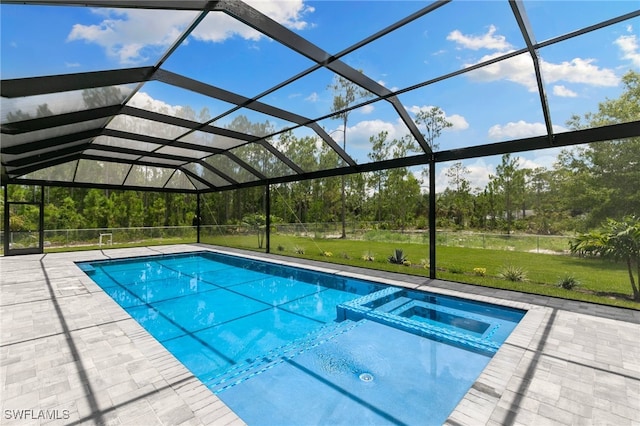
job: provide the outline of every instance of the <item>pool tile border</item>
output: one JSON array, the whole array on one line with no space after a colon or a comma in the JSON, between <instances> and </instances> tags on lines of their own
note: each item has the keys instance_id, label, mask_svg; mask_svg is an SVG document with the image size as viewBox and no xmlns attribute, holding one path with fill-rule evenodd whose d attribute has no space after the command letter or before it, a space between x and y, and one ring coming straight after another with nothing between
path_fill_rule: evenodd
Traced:
<instances>
[{"instance_id":1,"label":"pool tile border","mask_svg":"<svg viewBox=\"0 0 640 426\"><path fill-rule=\"evenodd\" d=\"M0 258L0 366L3 424L129 424L198 425L202 424L241 425L242 421L72 262L210 250L320 271L523 309L528 312L447 420L448 425L557 424L609 423L620 425L640 424L640 316L637 312L497 290L349 267L204 245L191 244ZM68 416L64 419L15 419L19 410L34 417L41 414ZM599 316L587 315L594 310Z\"/></svg>"}]
</instances>

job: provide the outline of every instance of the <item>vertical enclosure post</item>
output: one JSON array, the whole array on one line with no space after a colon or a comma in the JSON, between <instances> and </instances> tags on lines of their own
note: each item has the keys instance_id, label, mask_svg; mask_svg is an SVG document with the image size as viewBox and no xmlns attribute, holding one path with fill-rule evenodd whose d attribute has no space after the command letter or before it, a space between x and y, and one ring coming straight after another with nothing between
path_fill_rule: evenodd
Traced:
<instances>
[{"instance_id":1,"label":"vertical enclosure post","mask_svg":"<svg viewBox=\"0 0 640 426\"><path fill-rule=\"evenodd\" d=\"M4 214L3 219L4 217L4 253L6 256L9 252L9 241L10 237L9 220L9 213L8 190L8 184L4 186Z\"/></svg>"},{"instance_id":2,"label":"vertical enclosure post","mask_svg":"<svg viewBox=\"0 0 640 426\"><path fill-rule=\"evenodd\" d=\"M40 194L39 217L39 253L44 253L44 203L45 199L44 190L44 186L40 186Z\"/></svg>"},{"instance_id":3,"label":"vertical enclosure post","mask_svg":"<svg viewBox=\"0 0 640 426\"><path fill-rule=\"evenodd\" d=\"M265 190L265 205L266 203L265 209L266 217L265 224L266 230L265 228L266 238L266 253L270 253L270 229L271 225L270 202L270 186L271 185L267 184Z\"/></svg>"},{"instance_id":4,"label":"vertical enclosure post","mask_svg":"<svg viewBox=\"0 0 640 426\"><path fill-rule=\"evenodd\" d=\"M429 242L429 260L430 264L429 271L429 276L432 280L436 278L436 169L436 164L433 156L429 163Z\"/></svg>"},{"instance_id":5,"label":"vertical enclosure post","mask_svg":"<svg viewBox=\"0 0 640 426\"><path fill-rule=\"evenodd\" d=\"M201 195L198 191L197 196L196 215L197 221L196 219L197 225L196 224L197 238L197 243L201 243L201 232L200 234L201 228L201 201L200 197Z\"/></svg>"}]
</instances>

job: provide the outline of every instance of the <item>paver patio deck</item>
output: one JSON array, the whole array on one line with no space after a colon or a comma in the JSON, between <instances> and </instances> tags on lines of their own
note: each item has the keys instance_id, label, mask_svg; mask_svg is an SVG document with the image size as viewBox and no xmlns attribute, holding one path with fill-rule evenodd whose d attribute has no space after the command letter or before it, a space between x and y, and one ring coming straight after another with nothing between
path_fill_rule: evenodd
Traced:
<instances>
[{"instance_id":1,"label":"paver patio deck","mask_svg":"<svg viewBox=\"0 0 640 426\"><path fill-rule=\"evenodd\" d=\"M281 263L311 266L338 274L360 276L384 282L528 309L528 313L489 364L446 422L450 425L502 425L587 424L640 425L640 312L603 306L375 271L194 244L20 256L0 258L0 370L2 409L0 424L34 424L233 425L244 423L75 265L75 261L174 253L207 249L240 253L254 257L269 258Z\"/></svg>"}]
</instances>

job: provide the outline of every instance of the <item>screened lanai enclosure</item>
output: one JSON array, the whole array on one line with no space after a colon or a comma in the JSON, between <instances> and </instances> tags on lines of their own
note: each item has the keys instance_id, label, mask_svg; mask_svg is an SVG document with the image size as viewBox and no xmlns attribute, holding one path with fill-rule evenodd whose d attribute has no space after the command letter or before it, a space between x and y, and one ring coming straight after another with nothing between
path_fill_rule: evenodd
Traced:
<instances>
[{"instance_id":1,"label":"screened lanai enclosure","mask_svg":"<svg viewBox=\"0 0 640 426\"><path fill-rule=\"evenodd\" d=\"M383 196L381 190L390 170L406 170L398 182L415 181L424 197L424 217L431 277L435 277L438 194L466 180L455 177L451 164L467 164L467 185L480 187L501 170L489 160L505 154L518 154L521 162L544 168L563 148L605 143L620 157L621 143L640 137L640 115L636 107L619 114L603 110L601 103L624 98L633 105L640 63L640 11L636 1L376 1L38 0L2 1L1 128L2 182L4 189L4 254L43 252L45 189L49 187L93 188L102 190L184 194L194 198L196 219L203 216L203 200L210 195L259 189L265 222L267 252L270 248L273 188L331 178L337 184L337 222L342 217L344 234L345 199L362 176L360 195L402 206L404 193L400 183ZM11 216L26 210L36 211L35 228L27 230L38 243L28 248L10 246ZM13 200L7 189L14 185L32 186L32 196ZM302 192L313 198L322 198L310 185ZM637 169L637 157L625 163ZM381 219L375 207L369 218ZM349 212L362 209L351 202ZM302 216L302 207L290 208Z\"/></svg>"}]
</instances>

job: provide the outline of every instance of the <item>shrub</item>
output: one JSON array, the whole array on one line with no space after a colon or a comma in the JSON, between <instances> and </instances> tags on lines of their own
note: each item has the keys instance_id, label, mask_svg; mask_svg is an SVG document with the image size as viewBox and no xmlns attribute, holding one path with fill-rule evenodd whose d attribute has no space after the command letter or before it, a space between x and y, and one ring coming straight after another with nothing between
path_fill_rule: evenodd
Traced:
<instances>
[{"instance_id":1,"label":"shrub","mask_svg":"<svg viewBox=\"0 0 640 426\"><path fill-rule=\"evenodd\" d=\"M409 260L405 260L404 262L403 260L403 265L409 267L411 266L411 262Z\"/></svg>"},{"instance_id":2,"label":"shrub","mask_svg":"<svg viewBox=\"0 0 640 426\"><path fill-rule=\"evenodd\" d=\"M464 269L460 267L456 266L451 266L448 271L454 274L460 274L464 273Z\"/></svg>"},{"instance_id":3,"label":"shrub","mask_svg":"<svg viewBox=\"0 0 640 426\"><path fill-rule=\"evenodd\" d=\"M350 259L350 256L345 252L341 252L339 256L344 259Z\"/></svg>"},{"instance_id":4,"label":"shrub","mask_svg":"<svg viewBox=\"0 0 640 426\"><path fill-rule=\"evenodd\" d=\"M421 258L423 259L420 259L420 265L425 269L429 269L430 267L430 263L429 259L425 258Z\"/></svg>"},{"instance_id":5,"label":"shrub","mask_svg":"<svg viewBox=\"0 0 640 426\"><path fill-rule=\"evenodd\" d=\"M559 287L567 290L571 290L581 284L579 280L577 280L574 276L567 274L566 274L558 280L557 285Z\"/></svg>"},{"instance_id":6,"label":"shrub","mask_svg":"<svg viewBox=\"0 0 640 426\"><path fill-rule=\"evenodd\" d=\"M523 268L511 265L503 266L498 275L498 277L509 281L515 282L526 281L527 277L527 273Z\"/></svg>"},{"instance_id":7,"label":"shrub","mask_svg":"<svg viewBox=\"0 0 640 426\"><path fill-rule=\"evenodd\" d=\"M333 255L333 253L329 251L323 251L322 254L324 257L332 257Z\"/></svg>"},{"instance_id":8,"label":"shrub","mask_svg":"<svg viewBox=\"0 0 640 426\"><path fill-rule=\"evenodd\" d=\"M277 251L280 251L281 252L285 251L285 247L281 245L278 245L277 247Z\"/></svg>"},{"instance_id":9,"label":"shrub","mask_svg":"<svg viewBox=\"0 0 640 426\"><path fill-rule=\"evenodd\" d=\"M362 255L362 258L363 260L373 262L375 259L374 255L372 252L368 251L366 253Z\"/></svg>"},{"instance_id":10,"label":"shrub","mask_svg":"<svg viewBox=\"0 0 640 426\"><path fill-rule=\"evenodd\" d=\"M295 246L293 250L294 252L294 253L302 255L305 254L305 251L303 247Z\"/></svg>"},{"instance_id":11,"label":"shrub","mask_svg":"<svg viewBox=\"0 0 640 426\"><path fill-rule=\"evenodd\" d=\"M392 255L388 257L388 261L393 264L404 264L404 262L408 260L404 254L402 249L395 249L393 254Z\"/></svg>"},{"instance_id":12,"label":"shrub","mask_svg":"<svg viewBox=\"0 0 640 426\"><path fill-rule=\"evenodd\" d=\"M474 274L477 276L479 276L484 277L486 274L486 268L477 267L473 269Z\"/></svg>"}]
</instances>

